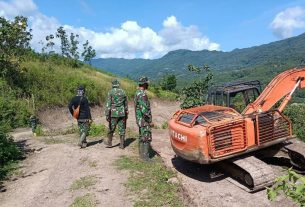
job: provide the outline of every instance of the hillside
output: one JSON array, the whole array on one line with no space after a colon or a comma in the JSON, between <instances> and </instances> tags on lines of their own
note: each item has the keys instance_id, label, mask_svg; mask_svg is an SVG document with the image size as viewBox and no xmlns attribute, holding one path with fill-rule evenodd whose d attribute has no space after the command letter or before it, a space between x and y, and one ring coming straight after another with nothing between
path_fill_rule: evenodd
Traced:
<instances>
[{"instance_id":1,"label":"hillside","mask_svg":"<svg viewBox=\"0 0 305 207\"><path fill-rule=\"evenodd\" d=\"M73 67L69 59L56 55L45 57L40 54L29 52L26 56L26 61L20 63L23 70L19 77L18 82L11 82L4 78L0 78L0 91L1 95L0 100L0 129L6 131L16 127L27 125L30 114L36 113L47 108L66 107L71 98L75 95L76 89L80 84L86 86L86 93L91 105L103 105L107 96L107 92L111 87L111 80L116 77L109 73L95 69L86 64L82 64L78 67ZM125 89L127 95L131 100L137 87L135 82L121 77L121 87ZM154 97L155 93L149 92L150 97ZM157 94L162 96L163 93Z\"/></svg>"},{"instance_id":2,"label":"hillside","mask_svg":"<svg viewBox=\"0 0 305 207\"><path fill-rule=\"evenodd\" d=\"M111 58L103 59L96 59L92 61L92 64L97 67L121 76L128 76L132 78L135 78L143 74L155 79L162 77L165 73L173 73L179 77L183 75L183 79L186 76L191 77L186 71L186 65L191 64L201 66L207 63L215 74L222 73L221 77L217 77L218 80L236 79L236 77L228 78L234 72L248 70L247 74L238 78L242 78L245 76L252 76L257 77L256 70L266 71L270 71L271 75L273 74L272 70L280 71L289 67L298 66L303 58L305 53L305 48L302 46L305 45L305 34L303 34L298 36L287 39L249 48L240 49L236 49L230 52L212 51L205 50L201 51L178 50L170 52L161 58L153 60L135 59L131 60ZM261 76L264 78L265 74ZM224 72L228 74L223 74Z\"/></svg>"}]
</instances>

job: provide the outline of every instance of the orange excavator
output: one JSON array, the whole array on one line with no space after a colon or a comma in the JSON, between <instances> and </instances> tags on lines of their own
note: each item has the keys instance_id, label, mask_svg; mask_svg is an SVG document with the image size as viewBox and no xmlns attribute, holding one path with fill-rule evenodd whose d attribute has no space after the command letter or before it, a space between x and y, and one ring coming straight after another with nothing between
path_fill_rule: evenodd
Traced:
<instances>
[{"instance_id":1,"label":"orange excavator","mask_svg":"<svg viewBox=\"0 0 305 207\"><path fill-rule=\"evenodd\" d=\"M292 125L290 120L282 113L296 89L305 87L305 68L293 68L278 75L268 84L264 90L260 94L260 83L256 81L241 82L215 87L210 91L207 100L208 104L201 106L177 111L169 121L169 131L171 144L174 151L178 156L186 160L203 164L208 164L215 163L237 180L239 184L242 183L242 188L248 191L256 191L264 188L272 184L276 175L275 169L262 160L265 158L275 158L289 160L289 163L296 169L300 171L305 171L305 143L298 141L292 133ZM245 108L242 112L242 104Z\"/></svg>"}]
</instances>

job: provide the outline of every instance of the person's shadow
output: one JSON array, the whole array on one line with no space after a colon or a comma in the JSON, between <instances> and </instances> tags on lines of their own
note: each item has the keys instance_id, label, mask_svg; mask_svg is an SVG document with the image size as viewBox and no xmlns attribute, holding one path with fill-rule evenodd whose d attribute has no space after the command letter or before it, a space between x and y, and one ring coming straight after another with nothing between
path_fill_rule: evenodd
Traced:
<instances>
[{"instance_id":1,"label":"person's shadow","mask_svg":"<svg viewBox=\"0 0 305 207\"><path fill-rule=\"evenodd\" d=\"M137 139L135 138L130 137L126 139L125 142L125 147L127 147L131 144Z\"/></svg>"},{"instance_id":2,"label":"person's shadow","mask_svg":"<svg viewBox=\"0 0 305 207\"><path fill-rule=\"evenodd\" d=\"M97 144L103 143L103 139L99 139L101 140L92 141L87 143L87 147L93 146Z\"/></svg>"}]
</instances>

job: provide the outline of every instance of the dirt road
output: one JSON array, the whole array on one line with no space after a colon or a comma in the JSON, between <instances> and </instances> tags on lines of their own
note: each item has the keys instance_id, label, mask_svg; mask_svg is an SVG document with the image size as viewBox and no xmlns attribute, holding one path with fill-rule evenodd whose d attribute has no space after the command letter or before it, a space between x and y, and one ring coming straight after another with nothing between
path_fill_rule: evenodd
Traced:
<instances>
[{"instance_id":1,"label":"dirt road","mask_svg":"<svg viewBox=\"0 0 305 207\"><path fill-rule=\"evenodd\" d=\"M89 194L92 201L100 206L132 206L132 202L126 194L123 184L127 179L129 173L116 170L112 163L121 155L128 155L128 150L120 150L117 148L107 149L97 140L90 140L90 147L81 150L75 144L77 141L77 135L68 135L59 137L47 138L34 138L29 135L28 130L15 133L15 140L21 144L26 145L25 148L29 150L28 158L22 162L20 172L12 177L8 182L4 184L5 187L0 194L0 206L7 207L15 207L68 206L73 203L78 196L83 196ZM82 181L84 185L91 185L83 189L82 186ZM82 180L88 178L87 180Z\"/></svg>"}]
</instances>

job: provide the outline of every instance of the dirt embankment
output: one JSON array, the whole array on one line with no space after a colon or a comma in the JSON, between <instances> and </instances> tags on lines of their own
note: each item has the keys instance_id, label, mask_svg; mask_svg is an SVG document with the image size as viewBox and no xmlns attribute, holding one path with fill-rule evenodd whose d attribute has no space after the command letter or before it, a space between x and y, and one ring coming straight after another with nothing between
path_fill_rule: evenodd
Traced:
<instances>
[{"instance_id":1,"label":"dirt embankment","mask_svg":"<svg viewBox=\"0 0 305 207\"><path fill-rule=\"evenodd\" d=\"M64 130L77 124L74 119L70 114L67 108L57 108L53 109L48 109L44 111L39 111L39 119L43 126L48 130ZM152 100L151 105L153 117L153 122L160 128L163 124L167 122L168 120L179 107L179 104L174 102L156 100ZM95 106L91 108L91 112L93 120L97 124L103 124L107 125L104 113L104 107ZM137 126L135 120L134 104L131 101L129 104L129 114L128 118L127 127L137 130Z\"/></svg>"}]
</instances>

